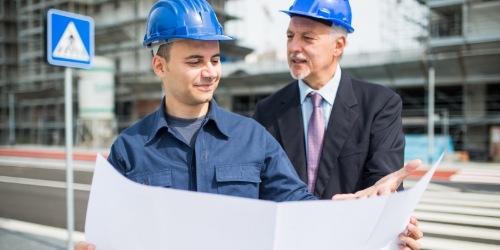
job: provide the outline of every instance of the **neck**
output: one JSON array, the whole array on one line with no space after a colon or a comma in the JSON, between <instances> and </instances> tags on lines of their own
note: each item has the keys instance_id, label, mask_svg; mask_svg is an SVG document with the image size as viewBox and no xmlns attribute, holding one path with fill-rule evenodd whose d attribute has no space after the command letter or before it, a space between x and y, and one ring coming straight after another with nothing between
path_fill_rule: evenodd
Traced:
<instances>
[{"instance_id":1,"label":"neck","mask_svg":"<svg viewBox=\"0 0 500 250\"><path fill-rule=\"evenodd\" d=\"M165 103L165 109L168 114L174 117L186 119L193 119L198 118L204 116L208 113L210 102L194 105L176 105L175 103L171 103L166 100Z\"/></svg>"},{"instance_id":2,"label":"neck","mask_svg":"<svg viewBox=\"0 0 500 250\"><path fill-rule=\"evenodd\" d=\"M303 81L311 88L315 90L318 90L322 88L326 85L327 85L330 80L332 79L335 74L335 70L331 73L326 72L324 73L316 76L312 76L304 78Z\"/></svg>"},{"instance_id":3,"label":"neck","mask_svg":"<svg viewBox=\"0 0 500 250\"><path fill-rule=\"evenodd\" d=\"M315 90L318 90L327 85L329 81L333 78L336 72L336 65L335 67L331 67L331 69L325 69L319 74L312 75L314 74L312 74L304 78L303 81L311 88Z\"/></svg>"}]
</instances>

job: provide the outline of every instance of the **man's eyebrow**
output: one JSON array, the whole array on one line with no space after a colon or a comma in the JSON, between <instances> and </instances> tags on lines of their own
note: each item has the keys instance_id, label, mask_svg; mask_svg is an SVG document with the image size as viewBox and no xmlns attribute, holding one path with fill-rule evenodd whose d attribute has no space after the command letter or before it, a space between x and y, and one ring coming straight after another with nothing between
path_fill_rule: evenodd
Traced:
<instances>
[{"instance_id":1,"label":"man's eyebrow","mask_svg":"<svg viewBox=\"0 0 500 250\"><path fill-rule=\"evenodd\" d=\"M193 59L201 59L204 57L201 55L193 54L195 55L191 55L185 58L186 60Z\"/></svg>"},{"instance_id":2,"label":"man's eyebrow","mask_svg":"<svg viewBox=\"0 0 500 250\"><path fill-rule=\"evenodd\" d=\"M191 55L185 58L186 60L193 59L203 59L204 57L204 56L196 54L192 55ZM211 56L212 58L215 57L220 57L220 53L216 53L218 54L215 54Z\"/></svg>"}]
</instances>

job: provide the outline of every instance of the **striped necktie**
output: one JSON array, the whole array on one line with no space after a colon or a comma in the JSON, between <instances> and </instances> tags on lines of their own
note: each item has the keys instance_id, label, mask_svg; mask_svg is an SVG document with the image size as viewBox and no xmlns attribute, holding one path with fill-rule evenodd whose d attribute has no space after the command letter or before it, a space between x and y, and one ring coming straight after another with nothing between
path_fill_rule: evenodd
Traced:
<instances>
[{"instance_id":1,"label":"striped necktie","mask_svg":"<svg viewBox=\"0 0 500 250\"><path fill-rule=\"evenodd\" d=\"M310 118L308 125L307 139L308 147L307 157L308 179L308 188L310 193L314 193L314 189L318 170L319 163L325 131L325 124L324 119L322 114L321 105L323 98L319 94L311 92L308 95L311 99L313 106L313 111Z\"/></svg>"}]
</instances>

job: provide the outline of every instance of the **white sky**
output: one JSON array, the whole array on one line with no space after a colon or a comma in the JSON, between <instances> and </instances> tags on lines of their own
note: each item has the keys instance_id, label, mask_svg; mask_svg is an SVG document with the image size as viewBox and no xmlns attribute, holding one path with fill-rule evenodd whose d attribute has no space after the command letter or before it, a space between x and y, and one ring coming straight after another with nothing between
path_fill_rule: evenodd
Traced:
<instances>
[{"instance_id":1,"label":"white sky","mask_svg":"<svg viewBox=\"0 0 500 250\"><path fill-rule=\"evenodd\" d=\"M241 45L253 48L257 52L274 51L285 52L286 48L286 30L289 20L289 16L278 10L287 10L294 0L235 0L227 2L227 8L228 12L243 19L239 21L232 21L227 23L225 33L236 37ZM391 45L394 46L397 41L395 38L402 36L401 31L408 27L401 27L401 20L396 20L395 16L404 12L408 15L415 15L406 9L416 9L407 7L414 0L398 1L403 3L396 8L393 6L394 0L351 0L350 2L353 15L352 25L355 30L348 38L348 46L345 52L346 54L368 52L384 49ZM266 7L270 15L264 14Z\"/></svg>"}]
</instances>

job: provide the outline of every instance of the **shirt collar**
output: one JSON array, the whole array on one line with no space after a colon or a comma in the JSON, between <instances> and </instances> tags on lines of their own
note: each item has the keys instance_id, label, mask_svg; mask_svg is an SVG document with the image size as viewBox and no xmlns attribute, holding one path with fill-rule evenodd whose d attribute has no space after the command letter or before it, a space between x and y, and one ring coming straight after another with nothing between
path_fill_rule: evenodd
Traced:
<instances>
[{"instance_id":1,"label":"shirt collar","mask_svg":"<svg viewBox=\"0 0 500 250\"><path fill-rule=\"evenodd\" d=\"M229 138L229 134L224 117L222 113L222 109L219 107L213 98L210 102L209 110L206 116L205 122L202 125L202 127L212 122L220 133ZM169 125L166 119L165 97L163 97L161 104L159 108L153 115L153 120L151 133L146 143L147 144L153 140L161 130L168 130Z\"/></svg>"},{"instance_id":2,"label":"shirt collar","mask_svg":"<svg viewBox=\"0 0 500 250\"><path fill-rule=\"evenodd\" d=\"M333 105L340 81L341 77L341 69L339 65L337 65L336 73L334 75L328 82L325 86L318 90L314 90L311 88L301 79L298 80L298 84L299 88L301 104L305 102L307 95L311 92L316 92L320 94L323 98L326 101L331 105Z\"/></svg>"},{"instance_id":3,"label":"shirt collar","mask_svg":"<svg viewBox=\"0 0 500 250\"><path fill-rule=\"evenodd\" d=\"M209 122L213 122L218 131L228 138L230 137L229 132L229 130L227 126L230 122L225 120L228 119L227 115L224 115L226 111L219 107L217 103L213 98L210 102L210 106L209 111L207 115L207 121L208 122L203 125L204 126Z\"/></svg>"}]
</instances>

